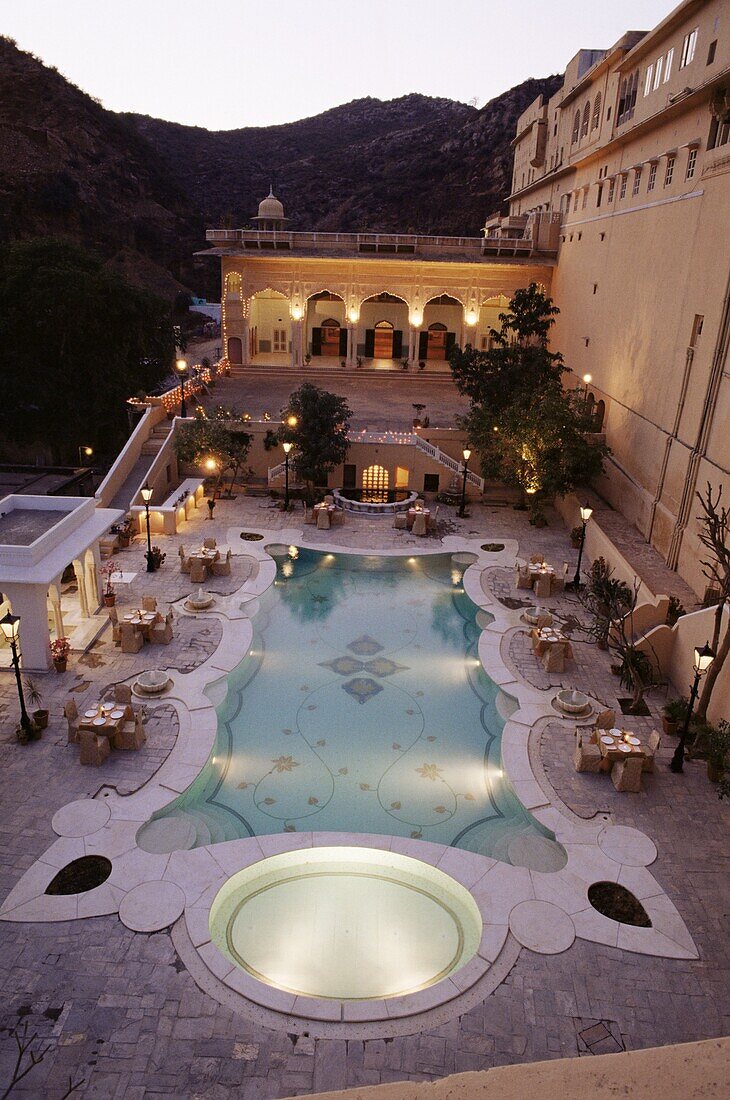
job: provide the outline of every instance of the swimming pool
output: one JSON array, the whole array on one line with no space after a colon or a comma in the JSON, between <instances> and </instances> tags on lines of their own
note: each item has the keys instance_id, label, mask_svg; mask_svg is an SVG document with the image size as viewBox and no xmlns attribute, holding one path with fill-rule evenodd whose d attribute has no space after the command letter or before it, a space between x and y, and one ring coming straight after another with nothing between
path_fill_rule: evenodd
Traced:
<instances>
[{"instance_id":1,"label":"swimming pool","mask_svg":"<svg viewBox=\"0 0 730 1100\"><path fill-rule=\"evenodd\" d=\"M218 709L218 733L211 757L194 783L140 831L139 844L149 850L193 847L227 839L288 831L328 831L399 835L462 848L519 864L526 844L550 863L556 846L550 834L524 810L501 770L500 741L504 721L514 705L484 673L476 653L482 612L469 599L463 589L464 556L444 553L405 557L335 554L284 546L270 546L278 570L274 585L260 598L251 648L228 678L228 693Z\"/></svg>"}]
</instances>

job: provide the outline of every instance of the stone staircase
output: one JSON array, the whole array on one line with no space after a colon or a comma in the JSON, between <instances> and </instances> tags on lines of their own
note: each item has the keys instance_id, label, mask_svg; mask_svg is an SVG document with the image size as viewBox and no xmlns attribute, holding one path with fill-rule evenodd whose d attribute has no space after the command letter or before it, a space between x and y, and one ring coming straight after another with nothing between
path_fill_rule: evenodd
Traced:
<instances>
[{"instance_id":1,"label":"stone staircase","mask_svg":"<svg viewBox=\"0 0 730 1100\"><path fill-rule=\"evenodd\" d=\"M154 427L147 441L141 447L141 455L152 456L156 456L159 452L167 439L171 429L171 424L164 422Z\"/></svg>"}]
</instances>

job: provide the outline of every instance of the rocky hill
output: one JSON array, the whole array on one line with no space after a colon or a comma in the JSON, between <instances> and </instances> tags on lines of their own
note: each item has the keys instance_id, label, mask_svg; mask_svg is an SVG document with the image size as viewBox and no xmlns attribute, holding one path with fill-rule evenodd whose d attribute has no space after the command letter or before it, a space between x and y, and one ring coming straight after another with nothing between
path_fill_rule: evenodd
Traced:
<instances>
[{"instance_id":1,"label":"rocky hill","mask_svg":"<svg viewBox=\"0 0 730 1100\"><path fill-rule=\"evenodd\" d=\"M0 36L0 242L34 236L64 235L97 252L126 276L170 298L182 286L204 292L216 286L211 264L193 260L193 253L204 246L204 226L247 225L272 181L294 228L360 231L372 230L476 235L486 215L498 207L509 190L512 139L517 117L540 92L550 96L560 83L558 77L527 81L491 101L481 110L453 101L413 94L386 103L368 97L288 125L215 132L136 115L111 113L41 61Z\"/></svg>"},{"instance_id":2,"label":"rocky hill","mask_svg":"<svg viewBox=\"0 0 730 1100\"><path fill-rule=\"evenodd\" d=\"M95 251L130 278L168 297L195 278L192 254L204 242L204 225L196 208L175 183L169 168L130 122L108 110L29 53L19 50L10 39L0 37L0 242L34 236L65 236Z\"/></svg>"},{"instance_id":3,"label":"rocky hill","mask_svg":"<svg viewBox=\"0 0 730 1100\"><path fill-rule=\"evenodd\" d=\"M333 231L394 231L477 235L486 215L499 207L510 188L512 157L510 145L518 116L541 93L552 96L561 80L556 76L538 80L531 79L494 99L480 110L454 101L413 94L387 102L369 98L358 100L311 118L284 125L214 132L135 115L127 116L168 164L208 225L239 227L248 223L272 182L293 228Z\"/></svg>"}]
</instances>

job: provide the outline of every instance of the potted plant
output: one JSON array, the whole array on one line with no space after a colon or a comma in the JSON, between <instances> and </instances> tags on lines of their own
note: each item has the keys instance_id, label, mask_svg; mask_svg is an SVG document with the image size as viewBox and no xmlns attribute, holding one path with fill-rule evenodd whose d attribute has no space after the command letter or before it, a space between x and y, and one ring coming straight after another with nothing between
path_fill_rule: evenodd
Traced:
<instances>
[{"instance_id":1,"label":"potted plant","mask_svg":"<svg viewBox=\"0 0 730 1100\"><path fill-rule=\"evenodd\" d=\"M418 367L419 371L421 371L425 370L426 363L424 359L420 359L418 363Z\"/></svg>"},{"instance_id":2,"label":"potted plant","mask_svg":"<svg viewBox=\"0 0 730 1100\"><path fill-rule=\"evenodd\" d=\"M133 534L133 525L131 520L128 516L122 522L111 527L111 532L116 535L120 548L128 548Z\"/></svg>"},{"instance_id":3,"label":"potted plant","mask_svg":"<svg viewBox=\"0 0 730 1100\"><path fill-rule=\"evenodd\" d=\"M63 637L54 640L51 644L51 653L55 669L58 673L62 673L66 671L68 656L70 652L70 644L68 638Z\"/></svg>"},{"instance_id":4,"label":"potted plant","mask_svg":"<svg viewBox=\"0 0 730 1100\"><path fill-rule=\"evenodd\" d=\"M359 369L362 367L363 363L363 359L361 356L357 356L356 359L356 368Z\"/></svg>"},{"instance_id":5,"label":"potted plant","mask_svg":"<svg viewBox=\"0 0 730 1100\"><path fill-rule=\"evenodd\" d=\"M114 607L116 597L112 583L112 576L117 570L116 564L113 559L109 559L101 568L101 572L104 582L103 602L106 607Z\"/></svg>"},{"instance_id":6,"label":"potted plant","mask_svg":"<svg viewBox=\"0 0 730 1100\"><path fill-rule=\"evenodd\" d=\"M162 552L158 546L153 546L151 550L151 555L155 570L159 569L163 563L166 557L166 554Z\"/></svg>"},{"instance_id":7,"label":"potted plant","mask_svg":"<svg viewBox=\"0 0 730 1100\"><path fill-rule=\"evenodd\" d=\"M579 549L581 544L583 530L582 525L578 525L573 527L570 533L570 539L572 548Z\"/></svg>"},{"instance_id":8,"label":"potted plant","mask_svg":"<svg viewBox=\"0 0 730 1100\"><path fill-rule=\"evenodd\" d=\"M34 724L40 731L47 728L49 719L49 712L42 708L43 699L42 694L36 682L31 679L27 679L25 683L25 691L32 706L36 708L32 714L32 719Z\"/></svg>"},{"instance_id":9,"label":"potted plant","mask_svg":"<svg viewBox=\"0 0 730 1100\"><path fill-rule=\"evenodd\" d=\"M678 726L685 719L687 710L688 701L684 698L679 698L668 701L663 708L662 724L664 733L668 735L676 735Z\"/></svg>"},{"instance_id":10,"label":"potted plant","mask_svg":"<svg viewBox=\"0 0 730 1100\"><path fill-rule=\"evenodd\" d=\"M311 362L312 357L310 353L306 353L304 357L304 362L306 366L309 366Z\"/></svg>"},{"instance_id":11,"label":"potted plant","mask_svg":"<svg viewBox=\"0 0 730 1100\"><path fill-rule=\"evenodd\" d=\"M716 728L711 728L709 732L707 754L707 769L708 779L712 782L720 782L723 778L727 762L727 758L730 751L730 725L727 720L722 719Z\"/></svg>"},{"instance_id":12,"label":"potted plant","mask_svg":"<svg viewBox=\"0 0 730 1100\"><path fill-rule=\"evenodd\" d=\"M681 616L686 615L686 611L680 600L674 596L670 596L665 622L668 626L673 627Z\"/></svg>"}]
</instances>

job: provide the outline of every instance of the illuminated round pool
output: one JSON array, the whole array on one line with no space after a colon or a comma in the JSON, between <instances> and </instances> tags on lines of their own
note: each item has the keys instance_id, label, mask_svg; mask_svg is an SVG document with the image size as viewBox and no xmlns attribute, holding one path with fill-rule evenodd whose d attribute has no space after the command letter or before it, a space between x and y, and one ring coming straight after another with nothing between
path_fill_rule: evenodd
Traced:
<instances>
[{"instance_id":1,"label":"illuminated round pool","mask_svg":"<svg viewBox=\"0 0 730 1100\"><path fill-rule=\"evenodd\" d=\"M483 930L479 909L468 891L448 875L413 858L386 851L353 847L327 847L306 849L271 857L233 875L219 891L210 912L211 939L229 960L263 983L301 996L345 1000L399 997L422 990L461 969L476 953Z\"/></svg>"}]
</instances>

